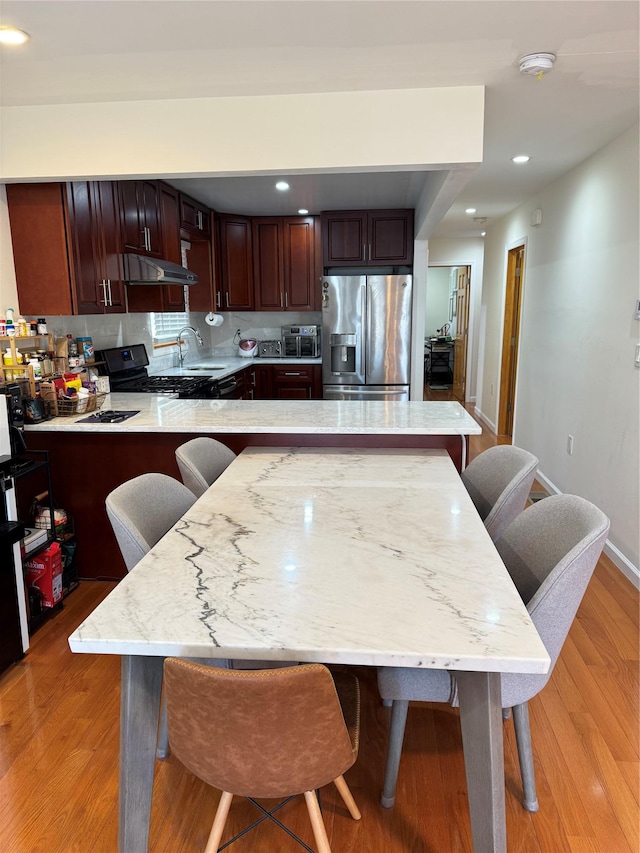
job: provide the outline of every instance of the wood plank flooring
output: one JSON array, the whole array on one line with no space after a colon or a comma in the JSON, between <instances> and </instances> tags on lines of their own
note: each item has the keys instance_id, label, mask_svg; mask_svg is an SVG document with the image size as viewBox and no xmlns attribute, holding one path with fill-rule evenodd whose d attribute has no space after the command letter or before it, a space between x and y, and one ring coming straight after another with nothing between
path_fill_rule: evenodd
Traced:
<instances>
[{"instance_id":1,"label":"wood plank flooring","mask_svg":"<svg viewBox=\"0 0 640 853\"><path fill-rule=\"evenodd\" d=\"M532 815L523 810L515 740L511 721L504 724L508 848L511 853L635 853L639 850L638 701L638 593L605 556L600 561L554 673L545 690L529 704L540 810ZM4 853L114 853L117 849L117 782L120 658L70 654L67 637L114 585L88 580L68 598L63 609L34 635L32 648L24 660L0 676L0 850ZM389 711L380 705L374 671L357 668L362 687L362 736L359 760L346 777L363 815L361 822L352 821L336 792L330 786L322 790L324 816L333 853L467 853L471 844L458 712L448 706L415 704L410 707L395 809L383 810L379 805ZM204 849L219 794L188 774L173 757L157 763L150 845L151 853L199 853ZM277 828L265 822L230 848L235 853L293 853L300 848ZM279 817L313 848L313 839L302 797L282 810ZM235 833L258 815L246 801L234 799L227 830ZM472 441L471 456L497 441L487 430Z\"/></svg>"}]
</instances>

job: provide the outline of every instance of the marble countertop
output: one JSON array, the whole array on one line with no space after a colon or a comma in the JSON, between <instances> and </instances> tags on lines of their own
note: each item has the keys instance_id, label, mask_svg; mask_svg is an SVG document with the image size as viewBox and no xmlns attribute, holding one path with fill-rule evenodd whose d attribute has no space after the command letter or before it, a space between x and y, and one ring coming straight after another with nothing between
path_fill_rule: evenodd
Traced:
<instances>
[{"instance_id":1,"label":"marble countertop","mask_svg":"<svg viewBox=\"0 0 640 853\"><path fill-rule=\"evenodd\" d=\"M475 671L545 673L550 658L451 460L444 450L377 450L314 448L249 448L240 454L215 483L69 638L72 651L116 654L298 660L369 665L393 665Z\"/></svg>"},{"instance_id":2,"label":"marble countertop","mask_svg":"<svg viewBox=\"0 0 640 853\"><path fill-rule=\"evenodd\" d=\"M183 366L154 371L153 375L170 376L198 376L205 377L210 376L217 379L223 379L249 366L258 366L267 364L274 365L322 365L322 358L251 358L228 356L217 357L213 356L208 356L200 360L193 360Z\"/></svg>"},{"instance_id":3,"label":"marble countertop","mask_svg":"<svg viewBox=\"0 0 640 853\"><path fill-rule=\"evenodd\" d=\"M459 403L446 401L421 401L399 402L376 401L284 400L271 401L178 399L175 395L120 393L108 394L101 409L140 410L137 414L121 424L78 423L88 417L87 413L72 417L58 417L40 424L26 426L26 432L85 432L116 433L128 432L207 433L230 433L369 435L472 435L481 433L481 427Z\"/></svg>"}]
</instances>

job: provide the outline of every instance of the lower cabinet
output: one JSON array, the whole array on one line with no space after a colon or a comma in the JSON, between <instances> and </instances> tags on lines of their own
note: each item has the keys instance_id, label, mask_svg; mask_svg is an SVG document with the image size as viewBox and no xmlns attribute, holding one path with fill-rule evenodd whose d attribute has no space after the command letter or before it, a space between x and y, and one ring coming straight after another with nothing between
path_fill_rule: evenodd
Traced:
<instances>
[{"instance_id":1,"label":"lower cabinet","mask_svg":"<svg viewBox=\"0 0 640 853\"><path fill-rule=\"evenodd\" d=\"M260 365L252 367L255 377L255 399L322 399L321 365L305 364L300 365L288 364L286 365Z\"/></svg>"}]
</instances>

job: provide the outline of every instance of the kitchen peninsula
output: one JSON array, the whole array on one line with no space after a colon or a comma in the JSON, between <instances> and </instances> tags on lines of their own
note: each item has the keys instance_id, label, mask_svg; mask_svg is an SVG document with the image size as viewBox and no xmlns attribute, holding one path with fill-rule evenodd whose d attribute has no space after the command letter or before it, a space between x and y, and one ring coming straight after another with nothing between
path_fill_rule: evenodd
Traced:
<instances>
[{"instance_id":1,"label":"kitchen peninsula","mask_svg":"<svg viewBox=\"0 0 640 853\"><path fill-rule=\"evenodd\" d=\"M111 490L121 483L144 472L157 471L179 478L174 452L179 445L198 435L213 436L238 453L247 446L308 446L380 448L445 448L459 470L465 465L467 436L482 432L476 421L457 402L307 401L188 400L163 395L111 393L107 398L102 409L137 410L136 415L121 423L82 423L87 414L71 418L57 418L27 428L26 439L29 449L47 449L50 453L55 503L75 519L81 577L121 579L126 571L105 513L104 500Z\"/></svg>"}]
</instances>

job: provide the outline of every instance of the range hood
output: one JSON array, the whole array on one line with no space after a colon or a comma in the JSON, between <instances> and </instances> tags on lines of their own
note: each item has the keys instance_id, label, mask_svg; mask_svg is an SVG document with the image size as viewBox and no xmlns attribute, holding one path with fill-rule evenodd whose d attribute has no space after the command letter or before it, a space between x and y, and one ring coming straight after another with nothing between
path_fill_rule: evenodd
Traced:
<instances>
[{"instance_id":1,"label":"range hood","mask_svg":"<svg viewBox=\"0 0 640 853\"><path fill-rule=\"evenodd\" d=\"M198 275L184 267L169 261L133 254L125 253L124 258L124 279L131 285L177 284L182 285L192 285L198 283Z\"/></svg>"}]
</instances>

